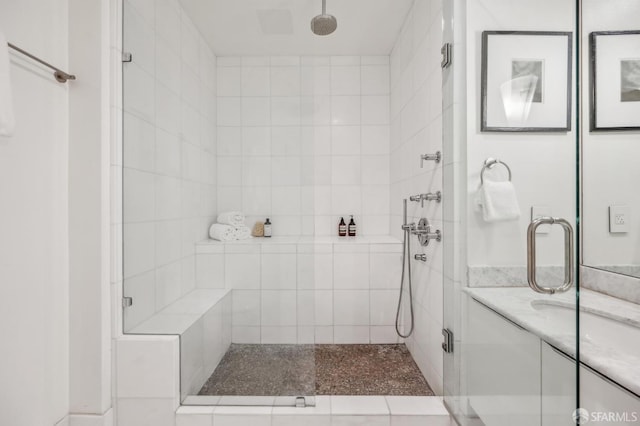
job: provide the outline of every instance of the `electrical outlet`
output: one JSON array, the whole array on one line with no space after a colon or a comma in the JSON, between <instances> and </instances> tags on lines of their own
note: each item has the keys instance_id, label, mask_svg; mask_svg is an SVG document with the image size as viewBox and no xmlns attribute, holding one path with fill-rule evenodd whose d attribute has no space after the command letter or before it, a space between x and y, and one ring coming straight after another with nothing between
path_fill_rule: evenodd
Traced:
<instances>
[{"instance_id":1,"label":"electrical outlet","mask_svg":"<svg viewBox=\"0 0 640 426\"><path fill-rule=\"evenodd\" d=\"M609 206L609 233L625 233L629 231L629 221L630 219L628 206L623 205L621 206Z\"/></svg>"}]
</instances>

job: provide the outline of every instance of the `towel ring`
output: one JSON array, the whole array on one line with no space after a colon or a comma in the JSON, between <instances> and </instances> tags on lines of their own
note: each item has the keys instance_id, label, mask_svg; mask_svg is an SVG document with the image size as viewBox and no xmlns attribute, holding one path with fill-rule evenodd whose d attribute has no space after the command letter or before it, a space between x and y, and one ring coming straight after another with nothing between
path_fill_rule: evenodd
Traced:
<instances>
[{"instance_id":1,"label":"towel ring","mask_svg":"<svg viewBox=\"0 0 640 426\"><path fill-rule=\"evenodd\" d=\"M504 166L507 169L508 173L509 181L513 180L512 179L512 175L511 170L507 164L498 159L490 158L489 158L485 160L483 167L480 174L481 186L484 182L484 172L488 169L492 169L495 165L500 164Z\"/></svg>"}]
</instances>

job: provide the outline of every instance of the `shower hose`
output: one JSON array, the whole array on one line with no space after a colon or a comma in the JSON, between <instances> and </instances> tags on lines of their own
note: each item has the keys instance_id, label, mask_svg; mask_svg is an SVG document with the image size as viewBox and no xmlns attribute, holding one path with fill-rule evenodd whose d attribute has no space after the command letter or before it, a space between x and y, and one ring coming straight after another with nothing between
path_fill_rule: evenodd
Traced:
<instances>
[{"instance_id":1,"label":"shower hose","mask_svg":"<svg viewBox=\"0 0 640 426\"><path fill-rule=\"evenodd\" d=\"M412 289L411 267L410 258L410 228L405 225L403 227L404 231L403 244L403 249L402 268L400 289L395 324L395 328L398 335L403 338L408 338L413 333L414 327L414 313ZM405 336L400 330L400 317L404 290L405 274L405 269L408 276L408 288L410 312L410 325L408 333Z\"/></svg>"}]
</instances>

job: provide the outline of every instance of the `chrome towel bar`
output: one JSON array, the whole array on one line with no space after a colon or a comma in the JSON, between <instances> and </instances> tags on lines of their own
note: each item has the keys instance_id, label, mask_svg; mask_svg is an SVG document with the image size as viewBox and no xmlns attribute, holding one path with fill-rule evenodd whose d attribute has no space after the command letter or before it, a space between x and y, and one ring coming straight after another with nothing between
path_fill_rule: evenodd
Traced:
<instances>
[{"instance_id":1,"label":"chrome towel bar","mask_svg":"<svg viewBox=\"0 0 640 426\"><path fill-rule=\"evenodd\" d=\"M65 72L41 59L26 51L10 43L7 43L10 48L20 53L53 70L54 70L54 76L57 81L61 83L65 83L69 80L75 80L76 76Z\"/></svg>"}]
</instances>

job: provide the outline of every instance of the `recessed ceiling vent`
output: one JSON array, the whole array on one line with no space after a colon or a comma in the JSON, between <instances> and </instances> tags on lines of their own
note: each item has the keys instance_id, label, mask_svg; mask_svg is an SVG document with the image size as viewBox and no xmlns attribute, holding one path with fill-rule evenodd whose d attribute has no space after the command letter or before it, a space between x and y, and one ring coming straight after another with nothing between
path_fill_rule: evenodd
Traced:
<instances>
[{"instance_id":1,"label":"recessed ceiling vent","mask_svg":"<svg viewBox=\"0 0 640 426\"><path fill-rule=\"evenodd\" d=\"M262 32L265 35L284 35L293 34L293 20L291 10L271 9L268 10L258 10L257 13Z\"/></svg>"}]
</instances>

